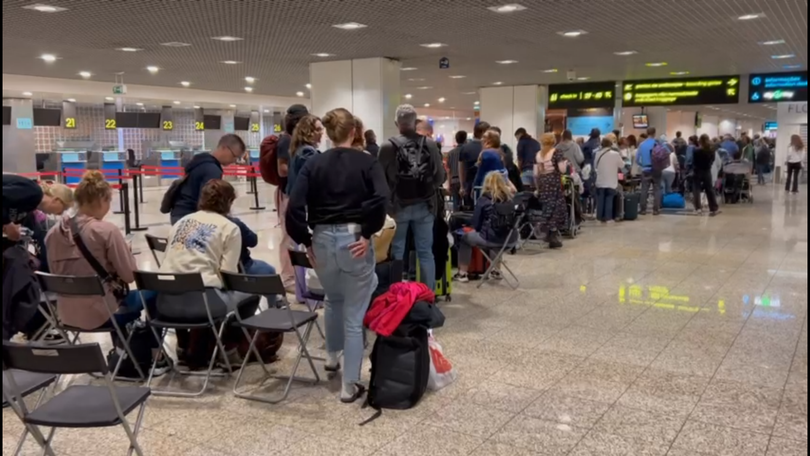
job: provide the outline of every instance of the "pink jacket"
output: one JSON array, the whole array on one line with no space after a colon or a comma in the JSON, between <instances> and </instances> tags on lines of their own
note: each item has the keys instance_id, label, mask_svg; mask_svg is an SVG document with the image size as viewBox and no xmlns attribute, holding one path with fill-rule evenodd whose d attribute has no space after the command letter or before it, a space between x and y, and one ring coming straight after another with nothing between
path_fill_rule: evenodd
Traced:
<instances>
[{"instance_id":1,"label":"pink jacket","mask_svg":"<svg viewBox=\"0 0 810 456\"><path fill-rule=\"evenodd\" d=\"M116 275L129 284L134 282L134 273L137 269L137 264L120 229L115 224L78 214L77 221L84 243L100 264L110 273ZM67 215L47 233L45 241L51 273L59 275L92 276L96 274L73 241L70 226L70 219ZM57 301L59 316L64 324L83 329L96 329L110 320L110 314L107 309L115 313L120 305L109 291L105 297L59 297Z\"/></svg>"},{"instance_id":2,"label":"pink jacket","mask_svg":"<svg viewBox=\"0 0 810 456\"><path fill-rule=\"evenodd\" d=\"M384 294L375 299L364 320L364 325L380 335L389 336L397 329L413 307L416 302L420 301L435 302L435 293L422 283L396 283Z\"/></svg>"}]
</instances>

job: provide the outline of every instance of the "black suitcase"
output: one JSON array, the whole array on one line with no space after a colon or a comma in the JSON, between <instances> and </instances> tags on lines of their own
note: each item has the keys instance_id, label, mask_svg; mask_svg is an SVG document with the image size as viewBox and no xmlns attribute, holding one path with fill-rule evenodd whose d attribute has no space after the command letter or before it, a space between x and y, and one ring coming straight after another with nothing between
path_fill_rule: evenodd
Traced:
<instances>
[{"instance_id":1,"label":"black suitcase","mask_svg":"<svg viewBox=\"0 0 810 456\"><path fill-rule=\"evenodd\" d=\"M638 219L640 209L641 199L641 193L632 193L630 194L626 194L624 198L624 220L630 221L634 221Z\"/></svg>"}]
</instances>

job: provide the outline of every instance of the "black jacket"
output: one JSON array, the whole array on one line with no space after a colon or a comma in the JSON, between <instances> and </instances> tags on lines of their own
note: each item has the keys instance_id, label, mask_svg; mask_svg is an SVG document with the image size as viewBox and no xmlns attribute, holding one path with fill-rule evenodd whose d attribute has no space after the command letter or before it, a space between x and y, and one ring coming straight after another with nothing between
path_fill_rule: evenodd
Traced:
<instances>
[{"instance_id":1,"label":"black jacket","mask_svg":"<svg viewBox=\"0 0 810 456\"><path fill-rule=\"evenodd\" d=\"M203 153L195 156L189 164L185 166L186 181L178 191L177 198L171 213L172 220L177 220L197 211L201 190L210 180L217 179L222 179L223 173L223 168L219 161L212 155L208 153Z\"/></svg>"},{"instance_id":2,"label":"black jacket","mask_svg":"<svg viewBox=\"0 0 810 456\"><path fill-rule=\"evenodd\" d=\"M38 183L28 178L11 174L3 174L2 181L3 187L2 191L3 207L3 226L11 223L20 224L41 204L43 197L43 192Z\"/></svg>"},{"instance_id":3,"label":"black jacket","mask_svg":"<svg viewBox=\"0 0 810 456\"><path fill-rule=\"evenodd\" d=\"M3 255L3 340L8 340L23 329L36 314L40 305L41 289L35 275L37 268L37 262L26 249L18 245L4 250Z\"/></svg>"}]
</instances>

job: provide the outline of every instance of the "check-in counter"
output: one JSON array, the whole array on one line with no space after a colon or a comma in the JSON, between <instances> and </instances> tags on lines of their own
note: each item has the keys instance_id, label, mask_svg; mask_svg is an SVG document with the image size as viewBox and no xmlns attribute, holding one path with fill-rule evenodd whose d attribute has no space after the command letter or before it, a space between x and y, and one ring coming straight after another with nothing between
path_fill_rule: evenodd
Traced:
<instances>
[{"instance_id":1,"label":"check-in counter","mask_svg":"<svg viewBox=\"0 0 810 456\"><path fill-rule=\"evenodd\" d=\"M111 177L115 174L109 170L126 170L127 154L124 152L105 151L101 153L101 168L106 176Z\"/></svg>"},{"instance_id":2,"label":"check-in counter","mask_svg":"<svg viewBox=\"0 0 810 456\"><path fill-rule=\"evenodd\" d=\"M63 181L66 184L78 184L81 180L80 174L81 176L87 168L87 157L88 153L85 151L56 151L55 154L59 164L59 170L64 173L66 169L70 175L65 177Z\"/></svg>"}]
</instances>

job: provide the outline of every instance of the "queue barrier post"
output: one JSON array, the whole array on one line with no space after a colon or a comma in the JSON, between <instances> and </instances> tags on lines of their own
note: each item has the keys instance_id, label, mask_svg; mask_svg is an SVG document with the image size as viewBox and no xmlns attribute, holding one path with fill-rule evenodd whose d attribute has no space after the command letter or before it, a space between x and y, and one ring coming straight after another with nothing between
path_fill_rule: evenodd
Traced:
<instances>
[{"instance_id":1,"label":"queue barrier post","mask_svg":"<svg viewBox=\"0 0 810 456\"><path fill-rule=\"evenodd\" d=\"M250 182L250 186L253 192L254 200L254 206L249 209L256 211L261 211L266 210L266 207L260 206L259 195L257 180L257 173L258 171L255 166L251 168Z\"/></svg>"},{"instance_id":2,"label":"queue barrier post","mask_svg":"<svg viewBox=\"0 0 810 456\"><path fill-rule=\"evenodd\" d=\"M140 204L144 204L145 202L143 192L144 185L143 184L143 166L144 165L140 164L136 167L138 168L138 173L135 177L139 180L138 191L138 195Z\"/></svg>"},{"instance_id":3,"label":"queue barrier post","mask_svg":"<svg viewBox=\"0 0 810 456\"><path fill-rule=\"evenodd\" d=\"M132 229L130 220L129 215L129 187L128 183L124 182L121 186L120 191L122 194L123 199L124 215L124 226L125 234L128 235L132 234Z\"/></svg>"},{"instance_id":4,"label":"queue barrier post","mask_svg":"<svg viewBox=\"0 0 810 456\"><path fill-rule=\"evenodd\" d=\"M122 171L120 168L118 171L119 199L119 211L112 212L116 215L126 214L128 211L124 201L125 197L123 184L124 186Z\"/></svg>"},{"instance_id":5,"label":"queue barrier post","mask_svg":"<svg viewBox=\"0 0 810 456\"><path fill-rule=\"evenodd\" d=\"M136 232L148 231L148 228L140 226L140 212L138 200L138 194L142 195L142 181L139 181L139 177L143 176L139 173L135 174L132 180L134 186L133 190L134 206L134 222L135 226L131 228L131 231ZM129 201L127 198L127 204Z\"/></svg>"}]
</instances>

